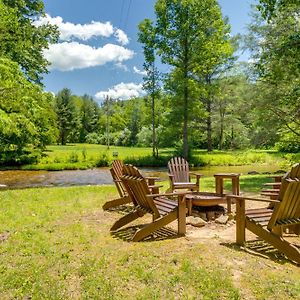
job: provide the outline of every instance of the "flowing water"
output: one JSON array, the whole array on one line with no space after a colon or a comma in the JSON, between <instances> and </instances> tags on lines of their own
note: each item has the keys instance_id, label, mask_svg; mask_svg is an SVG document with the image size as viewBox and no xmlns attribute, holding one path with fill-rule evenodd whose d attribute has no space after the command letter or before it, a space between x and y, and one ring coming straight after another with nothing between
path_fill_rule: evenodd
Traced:
<instances>
[{"instance_id":1,"label":"flowing water","mask_svg":"<svg viewBox=\"0 0 300 300\"><path fill-rule=\"evenodd\" d=\"M98 168L96 169L64 171L28 171L16 170L0 171L0 189L15 188L44 187L63 186L97 185L113 184L113 182L108 168ZM267 173L273 173L279 170L279 167L275 165L251 165L249 166L230 166L206 167L192 170L207 176L213 176L213 174L222 172L246 174L250 172ZM161 168L154 169L146 168L141 168L142 173L146 176L154 176L159 177L164 180L168 180L167 169Z\"/></svg>"}]
</instances>

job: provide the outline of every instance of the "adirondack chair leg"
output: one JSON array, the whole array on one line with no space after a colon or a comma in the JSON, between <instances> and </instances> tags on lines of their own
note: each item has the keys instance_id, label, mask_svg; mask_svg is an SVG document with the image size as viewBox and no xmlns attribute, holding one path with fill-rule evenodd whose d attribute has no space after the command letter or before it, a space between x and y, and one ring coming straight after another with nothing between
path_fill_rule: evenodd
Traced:
<instances>
[{"instance_id":1,"label":"adirondack chair leg","mask_svg":"<svg viewBox=\"0 0 300 300\"><path fill-rule=\"evenodd\" d=\"M295 225L293 229L293 231L296 235L300 235L300 225Z\"/></svg>"},{"instance_id":2,"label":"adirondack chair leg","mask_svg":"<svg viewBox=\"0 0 300 300\"><path fill-rule=\"evenodd\" d=\"M297 235L300 235L300 226L299 224L297 225L287 226L288 230L289 233L293 233Z\"/></svg>"},{"instance_id":3,"label":"adirondack chair leg","mask_svg":"<svg viewBox=\"0 0 300 300\"><path fill-rule=\"evenodd\" d=\"M296 247L285 240L280 236L276 235L273 233L266 230L260 226L250 221L246 220L246 227L251 231L261 238L266 241L273 246L286 255L286 257L300 264L300 250Z\"/></svg>"},{"instance_id":4,"label":"adirondack chair leg","mask_svg":"<svg viewBox=\"0 0 300 300\"><path fill-rule=\"evenodd\" d=\"M282 238L283 234L283 227L275 227L274 229L273 227L272 233L273 233L278 236L281 236Z\"/></svg>"},{"instance_id":5,"label":"adirondack chair leg","mask_svg":"<svg viewBox=\"0 0 300 300\"><path fill-rule=\"evenodd\" d=\"M130 200L129 196L125 196L125 197L118 198L113 200L108 201L102 206L103 210L106 210L110 208L118 206L129 203L131 202L131 198Z\"/></svg>"},{"instance_id":6,"label":"adirondack chair leg","mask_svg":"<svg viewBox=\"0 0 300 300\"><path fill-rule=\"evenodd\" d=\"M111 228L110 231L115 231L120 228L129 223L142 216L143 216L143 213L139 211L134 211L124 216L115 222Z\"/></svg>"},{"instance_id":7,"label":"adirondack chair leg","mask_svg":"<svg viewBox=\"0 0 300 300\"><path fill-rule=\"evenodd\" d=\"M185 196L181 196L178 200L178 234L181 235L185 235L186 231L186 205Z\"/></svg>"},{"instance_id":8,"label":"adirondack chair leg","mask_svg":"<svg viewBox=\"0 0 300 300\"><path fill-rule=\"evenodd\" d=\"M243 199L238 199L238 200L236 204L236 243L241 246L245 244L245 200Z\"/></svg>"},{"instance_id":9,"label":"adirondack chair leg","mask_svg":"<svg viewBox=\"0 0 300 300\"><path fill-rule=\"evenodd\" d=\"M155 220L153 223L151 223L140 229L136 232L132 239L133 242L137 242L148 236L155 231L159 229L173 221L176 220L177 216L177 212L175 211L172 212L165 216Z\"/></svg>"}]
</instances>

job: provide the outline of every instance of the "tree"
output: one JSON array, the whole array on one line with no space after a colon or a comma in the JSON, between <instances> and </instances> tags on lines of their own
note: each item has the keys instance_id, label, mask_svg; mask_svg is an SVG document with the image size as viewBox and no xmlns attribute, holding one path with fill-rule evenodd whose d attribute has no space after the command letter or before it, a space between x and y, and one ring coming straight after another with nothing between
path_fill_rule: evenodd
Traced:
<instances>
[{"instance_id":1,"label":"tree","mask_svg":"<svg viewBox=\"0 0 300 300\"><path fill-rule=\"evenodd\" d=\"M173 113L176 117L178 122L182 124L183 155L186 159L189 155L189 125L191 121L192 114L196 112L200 113L202 106L197 99L199 99L199 94L205 92L211 100L211 96L212 89L203 91L203 87L199 86L196 76L201 74L201 78L206 78L209 84L214 71L224 62L224 57L223 53L226 49L225 59L229 56L231 51L227 35L226 26L221 15L220 8L215 0L188 0L184 1L176 0L158 0L155 7L157 19L156 24L158 53L161 57L162 61L172 67L167 79L167 86L174 98ZM207 105L207 110L210 111L210 101ZM210 128L210 124L206 125Z\"/></svg>"},{"instance_id":2,"label":"tree","mask_svg":"<svg viewBox=\"0 0 300 300\"><path fill-rule=\"evenodd\" d=\"M299 144L300 132L300 106L299 97L300 93L299 86L300 70L299 66L300 56L300 38L299 34L300 30L299 18L300 10L300 6L290 5L286 5L277 10L268 23L256 13L254 21L249 28L249 34L245 42L252 52L252 56L254 63L257 80L257 87L260 92L256 106L258 111L263 112L260 115L261 124L271 121L271 126L276 130L279 137L283 135L283 132L290 132L294 139L294 143ZM288 131L281 130L284 128Z\"/></svg>"},{"instance_id":3,"label":"tree","mask_svg":"<svg viewBox=\"0 0 300 300\"><path fill-rule=\"evenodd\" d=\"M80 104L80 121L81 125L80 132L80 142L86 142L86 137L88 134L95 133L98 131L98 125L100 114L99 107L97 103L93 100L93 98L87 95L83 95L85 96L79 98Z\"/></svg>"},{"instance_id":4,"label":"tree","mask_svg":"<svg viewBox=\"0 0 300 300\"><path fill-rule=\"evenodd\" d=\"M105 128L106 144L108 149L110 148L110 144L111 132L110 133L111 125L111 117L113 113L113 99L108 96L104 99L102 106L105 114L106 122Z\"/></svg>"},{"instance_id":5,"label":"tree","mask_svg":"<svg viewBox=\"0 0 300 300\"><path fill-rule=\"evenodd\" d=\"M151 101L151 112L152 134L152 153L154 157L158 157L158 150L156 132L156 127L158 127L157 116L155 106L155 99L159 97L160 85L159 86L160 75L155 63L156 34L152 20L146 19L139 24L139 40L143 45L143 50L145 59L144 68L146 74L143 79L144 79L144 83L143 87L149 94Z\"/></svg>"},{"instance_id":6,"label":"tree","mask_svg":"<svg viewBox=\"0 0 300 300\"><path fill-rule=\"evenodd\" d=\"M206 113L207 151L213 151L212 138L212 118L215 95L218 91L218 78L223 74L225 70L231 67L234 60L233 53L234 51L232 39L230 37L230 27L226 19L223 19L219 5L215 2L210 4L206 11L207 19L202 31L203 39L199 48L196 58L198 62L195 68L195 75L200 86L203 90L200 97L200 101L203 102Z\"/></svg>"},{"instance_id":7,"label":"tree","mask_svg":"<svg viewBox=\"0 0 300 300\"><path fill-rule=\"evenodd\" d=\"M17 64L8 59L0 58L0 151L0 163L9 163L13 164L17 163L32 162L29 157L36 158L31 154L36 148L43 149L45 145L52 142L56 137L55 115L52 108L53 98L51 94L43 92L40 87L27 81Z\"/></svg>"},{"instance_id":8,"label":"tree","mask_svg":"<svg viewBox=\"0 0 300 300\"><path fill-rule=\"evenodd\" d=\"M219 90L217 96L215 94L213 114L212 116L215 139L215 143L219 150L231 148L232 149L249 147L250 135L249 133L253 131L253 117L251 113L251 98L253 86L247 79L244 74L240 73L237 74L229 72L223 77L218 80L218 88Z\"/></svg>"},{"instance_id":9,"label":"tree","mask_svg":"<svg viewBox=\"0 0 300 300\"><path fill-rule=\"evenodd\" d=\"M270 20L275 16L278 11L280 12L284 10L288 7L294 6L295 7L300 5L300 1L298 0L259 0L259 4L257 6L258 10L260 10L262 14L262 15L265 19Z\"/></svg>"},{"instance_id":10,"label":"tree","mask_svg":"<svg viewBox=\"0 0 300 300\"><path fill-rule=\"evenodd\" d=\"M58 33L56 27L49 24L38 26L34 25L35 20L44 14L44 6L42 0L0 0L0 56L6 57L19 64L19 65L26 76L30 81L41 84L42 74L47 72L47 68L49 64L43 56L43 50L48 48L48 44L57 41Z\"/></svg>"},{"instance_id":11,"label":"tree","mask_svg":"<svg viewBox=\"0 0 300 300\"><path fill-rule=\"evenodd\" d=\"M57 120L59 131L59 140L61 145L65 145L69 141L71 136L74 131L77 131L78 125L78 116L72 96L71 91L65 88L58 93L55 99L55 111L57 116Z\"/></svg>"}]
</instances>

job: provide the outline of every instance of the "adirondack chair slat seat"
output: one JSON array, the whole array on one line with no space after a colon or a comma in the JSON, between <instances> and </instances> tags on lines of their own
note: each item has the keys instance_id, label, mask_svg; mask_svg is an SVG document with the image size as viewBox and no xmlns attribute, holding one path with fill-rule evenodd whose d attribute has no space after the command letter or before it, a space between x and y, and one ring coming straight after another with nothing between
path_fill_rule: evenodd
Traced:
<instances>
[{"instance_id":1,"label":"adirondack chair slat seat","mask_svg":"<svg viewBox=\"0 0 300 300\"><path fill-rule=\"evenodd\" d=\"M186 231L186 211L185 194L181 193L175 194L177 193L167 194L151 194L150 190L146 182L146 180L141 174L138 169L130 165L123 165L123 174L121 178L124 185L134 205L134 211L123 217L114 223L115 224L111 227L111 231L115 231L136 219L143 216L148 213L152 214L153 221L142 228L137 230L132 239L132 241L139 241L171 222L177 219L178 221L178 232L180 235L184 235ZM174 201L168 197L176 198L177 201Z\"/></svg>"},{"instance_id":2,"label":"adirondack chair slat seat","mask_svg":"<svg viewBox=\"0 0 300 300\"><path fill-rule=\"evenodd\" d=\"M110 169L110 172L119 194L119 198L112 200L107 201L103 206L103 210L105 210L122 205L130 203L132 201L126 190L123 183L121 179L122 175L123 163L121 160L114 160ZM159 188L163 186L159 185L154 185L155 181L155 180L159 179L156 177L147 177L148 181L152 185L149 185L151 192L155 193L159 193Z\"/></svg>"},{"instance_id":3,"label":"adirondack chair slat seat","mask_svg":"<svg viewBox=\"0 0 300 300\"><path fill-rule=\"evenodd\" d=\"M170 189L172 192L177 189L187 189L193 191L199 191L200 177L201 179L202 174L194 173L196 172L190 172L188 163L184 158L178 157L173 157L168 163L168 174L170 182ZM191 182L191 176L195 176L196 180L196 182Z\"/></svg>"},{"instance_id":4,"label":"adirondack chair slat seat","mask_svg":"<svg viewBox=\"0 0 300 300\"><path fill-rule=\"evenodd\" d=\"M297 179L284 178L282 182L282 186L285 186L285 190L281 192L278 201L274 200L268 200L274 203L276 203L273 209L269 208L254 210L256 209L245 210L245 200L248 199L238 196L229 196L235 198L237 202L236 225L236 242L240 245L244 245L246 240L245 231L247 229L251 231L258 236L276 248L294 262L300 264L300 249L283 238L282 234L285 227L288 226L300 225L300 181ZM252 200L260 201L263 199L257 199L249 198Z\"/></svg>"},{"instance_id":5,"label":"adirondack chair slat seat","mask_svg":"<svg viewBox=\"0 0 300 300\"><path fill-rule=\"evenodd\" d=\"M281 182L270 182L272 183L269 182L264 184L266 186L280 187L281 186Z\"/></svg>"}]
</instances>

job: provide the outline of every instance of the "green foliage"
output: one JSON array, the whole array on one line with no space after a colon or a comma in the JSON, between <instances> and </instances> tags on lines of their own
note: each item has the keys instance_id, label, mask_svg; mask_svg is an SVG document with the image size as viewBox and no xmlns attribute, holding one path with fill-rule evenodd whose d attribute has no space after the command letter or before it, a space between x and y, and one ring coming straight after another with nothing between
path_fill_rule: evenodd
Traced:
<instances>
[{"instance_id":1,"label":"green foliage","mask_svg":"<svg viewBox=\"0 0 300 300\"><path fill-rule=\"evenodd\" d=\"M143 50L145 59L145 63L143 64L146 74L143 79L144 79L143 88L148 92L150 100L151 112L152 136L152 155L157 157L158 153L158 149L156 128L159 126L159 120L158 115L156 109L156 100L159 96L160 90L160 78L161 76L155 64L155 52L157 41L156 30L151 20L146 19L139 24L139 30L138 37L139 35L139 40L143 45Z\"/></svg>"},{"instance_id":2,"label":"green foliage","mask_svg":"<svg viewBox=\"0 0 300 300\"><path fill-rule=\"evenodd\" d=\"M79 115L81 125L80 128L79 138L79 142L83 143L86 142L89 135L94 133L95 135L98 130L98 125L100 114L100 110L98 105L93 99L93 98L87 95L84 95L84 96L78 99L80 110Z\"/></svg>"},{"instance_id":3,"label":"green foliage","mask_svg":"<svg viewBox=\"0 0 300 300\"><path fill-rule=\"evenodd\" d=\"M166 167L168 162L169 161L171 157L169 156L160 156L156 157L152 156L134 157L130 157L130 156L124 159L124 163L130 164L134 165L138 167Z\"/></svg>"},{"instance_id":4,"label":"green foliage","mask_svg":"<svg viewBox=\"0 0 300 300\"><path fill-rule=\"evenodd\" d=\"M55 99L55 110L57 117L57 125L59 129L59 141L63 146L68 142L76 141L76 136L77 138L79 132L78 128L80 127L79 118L79 113L75 105L75 99L72 97L70 89L65 88L58 93Z\"/></svg>"},{"instance_id":5,"label":"green foliage","mask_svg":"<svg viewBox=\"0 0 300 300\"><path fill-rule=\"evenodd\" d=\"M203 102L209 118L207 122L208 144L208 149L211 150L211 102L214 95L212 81L217 75L231 56L233 51L229 38L229 28L222 17L220 8L217 2L213 0L197 1L192 0L184 1L174 0L170 1L158 0L155 6L155 10L157 18L156 22L157 44L158 53L161 57L163 63L169 64L172 68L167 77L167 82L166 86L172 96L173 103L171 107L173 125L182 127L181 134L183 145L183 156L187 158L189 151L189 130L192 118L196 115L203 115Z\"/></svg>"},{"instance_id":6,"label":"green foliage","mask_svg":"<svg viewBox=\"0 0 300 300\"><path fill-rule=\"evenodd\" d=\"M258 9L262 12L262 16L268 20L270 20L279 12L286 9L287 7L294 6L299 6L300 3L299 0L259 0L259 5L257 5Z\"/></svg>"},{"instance_id":7,"label":"green foliage","mask_svg":"<svg viewBox=\"0 0 300 300\"><path fill-rule=\"evenodd\" d=\"M79 156L77 152L75 151L74 151L70 153L68 160L68 162L73 163L77 163L79 160Z\"/></svg>"},{"instance_id":8,"label":"green foliage","mask_svg":"<svg viewBox=\"0 0 300 300\"><path fill-rule=\"evenodd\" d=\"M272 137L272 145L281 138L281 133L287 130L297 137L300 136L299 127L300 121L299 112L300 108L299 95L299 84L300 72L299 63L300 59L299 36L300 27L299 22L299 5L283 5L272 17L269 23L266 23L264 19L256 13L254 21L249 28L250 32L246 40L248 48L252 51L253 60L256 61L254 65L257 78L255 104L258 128L268 132L268 136ZM272 3L276 5L281 3L276 1ZM291 1L283 1L289 3Z\"/></svg>"},{"instance_id":9,"label":"green foliage","mask_svg":"<svg viewBox=\"0 0 300 300\"><path fill-rule=\"evenodd\" d=\"M108 156L107 153L101 153L103 154L99 154L101 155L97 158L95 166L96 165L98 167L106 167L110 165L110 161Z\"/></svg>"},{"instance_id":10,"label":"green foliage","mask_svg":"<svg viewBox=\"0 0 300 300\"><path fill-rule=\"evenodd\" d=\"M101 140L102 142L100 135L95 132L91 132L93 133L88 133L85 137L86 143L91 144L101 144Z\"/></svg>"},{"instance_id":11,"label":"green foliage","mask_svg":"<svg viewBox=\"0 0 300 300\"><path fill-rule=\"evenodd\" d=\"M55 118L52 107L53 98L50 94L42 92L41 88L27 81L27 80L21 72L17 64L7 59L0 58L0 138L1 164L9 162L13 164L12 153L15 153L15 162L18 164L23 161L25 156L30 153L30 149L38 148L43 149L45 145L54 141L56 135Z\"/></svg>"},{"instance_id":12,"label":"green foliage","mask_svg":"<svg viewBox=\"0 0 300 300\"><path fill-rule=\"evenodd\" d=\"M296 153L300 153L300 136L297 135L287 129L284 128L279 131L280 137L279 143L278 141L275 145L275 146L279 151L284 152Z\"/></svg>"},{"instance_id":13,"label":"green foliage","mask_svg":"<svg viewBox=\"0 0 300 300\"><path fill-rule=\"evenodd\" d=\"M49 24L38 27L34 25L34 19L35 20L44 14L44 5L42 0L2 0L0 3L0 29L1 35L0 52L0 56L8 58L17 63L20 67L28 79L33 82L40 83L42 78L41 74L47 72L48 62L43 56L43 50L48 48L48 44L57 40L58 34L55 26Z\"/></svg>"}]
</instances>

